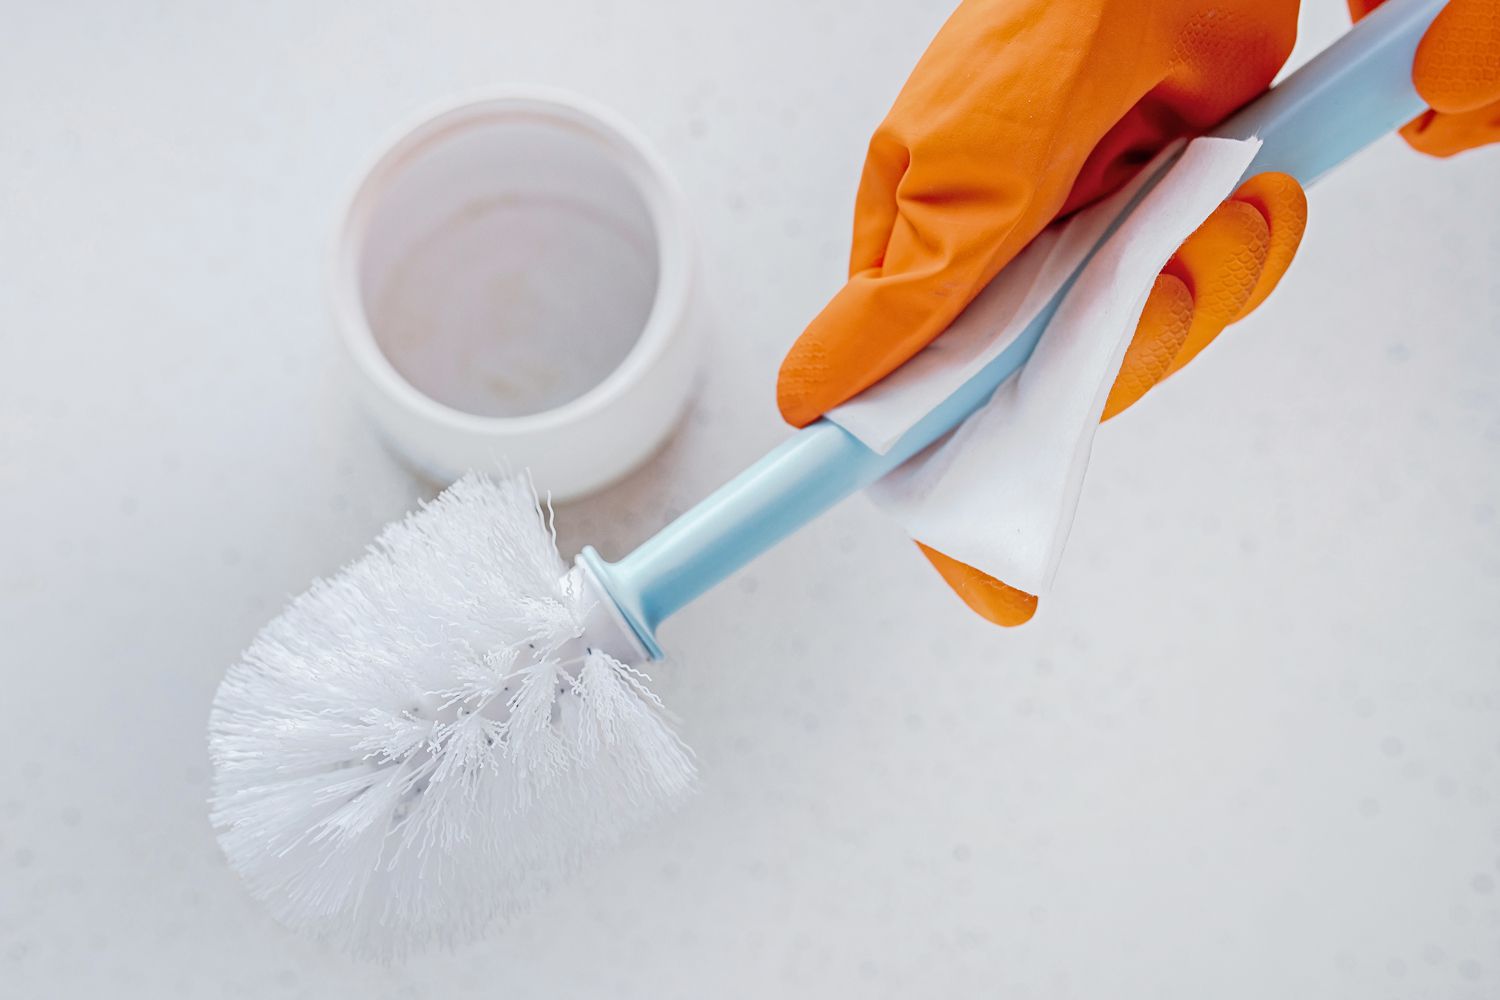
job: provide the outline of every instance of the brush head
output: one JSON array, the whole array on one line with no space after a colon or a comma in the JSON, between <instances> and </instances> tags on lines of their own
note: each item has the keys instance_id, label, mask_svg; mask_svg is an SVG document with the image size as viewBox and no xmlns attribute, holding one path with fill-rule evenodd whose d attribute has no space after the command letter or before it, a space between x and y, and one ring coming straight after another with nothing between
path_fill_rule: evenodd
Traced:
<instances>
[{"instance_id":1,"label":"brush head","mask_svg":"<svg viewBox=\"0 0 1500 1000\"><path fill-rule=\"evenodd\" d=\"M228 861L280 921L365 953L389 958L433 941L453 943L474 937L493 917L513 914L591 853L685 796L695 780L690 753L670 729L643 673L597 648L587 627L597 599L559 559L552 529L526 479L470 476L383 533L364 556L331 579L317 582L260 632L217 691L208 728L214 775L211 816Z\"/></svg>"}]
</instances>

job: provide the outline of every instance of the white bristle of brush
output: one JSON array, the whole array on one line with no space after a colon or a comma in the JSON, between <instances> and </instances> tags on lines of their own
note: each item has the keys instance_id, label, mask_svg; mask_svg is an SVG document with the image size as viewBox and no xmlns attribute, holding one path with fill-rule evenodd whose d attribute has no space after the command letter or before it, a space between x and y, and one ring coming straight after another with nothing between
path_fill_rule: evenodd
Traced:
<instances>
[{"instance_id":1,"label":"white bristle of brush","mask_svg":"<svg viewBox=\"0 0 1500 1000\"><path fill-rule=\"evenodd\" d=\"M493 918L511 916L586 857L680 800L695 783L691 754L669 727L644 674L586 644L586 598L567 583L550 524L527 479L469 476L383 533L363 557L329 580L319 581L262 630L217 690L208 738L214 770L212 819L231 865L281 922L366 954L390 958L432 942L453 944L474 938Z\"/></svg>"}]
</instances>

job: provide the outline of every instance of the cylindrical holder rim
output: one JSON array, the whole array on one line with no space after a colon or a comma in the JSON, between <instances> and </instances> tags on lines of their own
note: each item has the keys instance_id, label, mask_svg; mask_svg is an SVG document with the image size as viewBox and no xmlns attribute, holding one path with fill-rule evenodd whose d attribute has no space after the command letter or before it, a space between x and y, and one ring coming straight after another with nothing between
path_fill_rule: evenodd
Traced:
<instances>
[{"instance_id":1,"label":"cylindrical holder rim","mask_svg":"<svg viewBox=\"0 0 1500 1000\"><path fill-rule=\"evenodd\" d=\"M532 467L558 500L580 496L619 478L644 460L675 426L691 390L696 359L693 324L693 243L679 190L663 162L640 133L616 113L591 100L550 87L510 85L449 100L417 116L386 145L354 187L337 226L328 281L336 327L360 377L365 401L388 441L418 469L436 479L455 478L468 468ZM627 176L644 205L653 229L657 282L648 315L623 360L588 389L558 405L531 413L495 416L466 412L422 392L398 371L375 337L362 294L362 257L374 215L392 180L413 157L458 131L489 119L522 116L588 137ZM603 428L614 428L610 447L589 448L590 439L611 437ZM537 457L563 467L561 475L537 468ZM580 452L590 452L598 474L589 464Z\"/></svg>"}]
</instances>

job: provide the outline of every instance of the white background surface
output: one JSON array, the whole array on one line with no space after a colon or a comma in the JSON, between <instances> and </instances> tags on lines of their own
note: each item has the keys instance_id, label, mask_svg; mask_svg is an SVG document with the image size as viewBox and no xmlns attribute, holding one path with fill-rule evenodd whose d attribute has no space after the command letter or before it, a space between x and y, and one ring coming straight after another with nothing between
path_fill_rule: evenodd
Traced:
<instances>
[{"instance_id":1,"label":"white background surface","mask_svg":"<svg viewBox=\"0 0 1500 1000\"><path fill-rule=\"evenodd\" d=\"M596 865L520 924L468 949L388 969L359 963L283 932L251 903L222 863L206 820L206 709L223 668L286 597L343 562L422 493L362 423L325 317L320 270L337 205L368 155L417 108L455 91L506 80L560 84L609 102L652 137L679 175L699 230L714 321L703 395L679 437L644 470L611 492L559 512L564 544L619 554L785 435L773 409L773 374L785 346L841 279L850 206L865 139L945 13L948 2L491 3L9 4L0 69L0 699L0 996L145 997L1495 997L1500 991L1500 153L1438 165L1387 141L1317 189L1302 257L1275 298L1174 382L1102 434L1057 591L1027 629L1001 633L970 616L864 500L848 503L673 621L663 636L678 658L656 680L702 760L704 791L687 810ZM1339 30L1342 4L1312 0L1301 54Z\"/></svg>"}]
</instances>

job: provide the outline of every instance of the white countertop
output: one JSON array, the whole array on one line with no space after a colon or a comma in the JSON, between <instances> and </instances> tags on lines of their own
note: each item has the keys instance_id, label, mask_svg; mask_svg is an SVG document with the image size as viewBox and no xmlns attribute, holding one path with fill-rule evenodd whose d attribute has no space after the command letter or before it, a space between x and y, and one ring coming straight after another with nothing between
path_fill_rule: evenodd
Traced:
<instances>
[{"instance_id":1,"label":"white countertop","mask_svg":"<svg viewBox=\"0 0 1500 1000\"><path fill-rule=\"evenodd\" d=\"M671 622L656 683L700 757L704 788L695 801L481 944L388 969L360 963L284 932L256 907L223 864L206 819L205 716L221 671L288 596L339 565L424 492L370 434L326 320L320 274L336 208L369 153L416 109L453 92L509 80L557 84L609 102L646 132L678 174L700 234L712 322L704 390L684 429L648 467L614 490L558 512L565 551L589 542L618 555L783 437L772 393L780 353L840 281L854 185L866 138L946 11L947 2L491 3L33 4L7 13L0 96L0 645L6 721L0 767L0 993L7 997L745 997L1482 998L1500 993L1500 176L1500 150L1436 164L1387 140L1317 188L1302 257L1274 298L1172 383L1102 433L1058 586L1030 627L1003 633L971 617L866 501L849 502ZM1301 56L1339 30L1343 4L1312 0Z\"/></svg>"}]
</instances>

